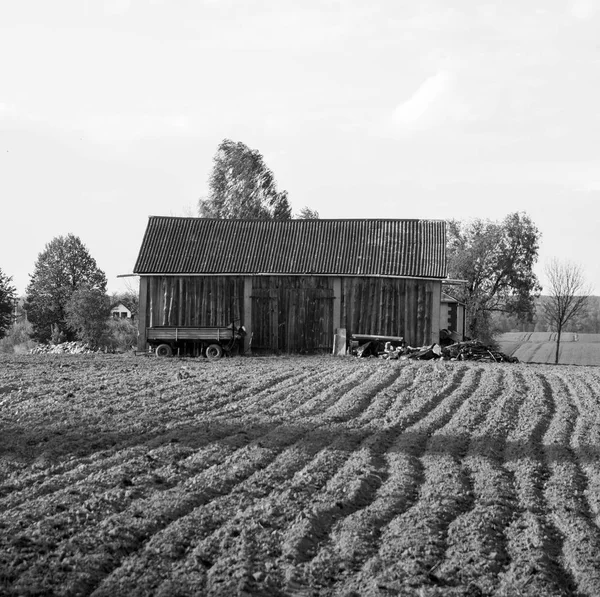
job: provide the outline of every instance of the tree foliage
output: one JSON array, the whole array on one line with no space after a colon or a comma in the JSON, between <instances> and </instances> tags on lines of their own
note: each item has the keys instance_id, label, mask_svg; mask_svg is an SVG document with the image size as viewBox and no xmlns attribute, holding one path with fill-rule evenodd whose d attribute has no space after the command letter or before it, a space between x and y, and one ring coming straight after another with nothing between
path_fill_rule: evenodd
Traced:
<instances>
[{"instance_id":1,"label":"tree foliage","mask_svg":"<svg viewBox=\"0 0 600 597\"><path fill-rule=\"evenodd\" d=\"M16 289L11 284L13 278L6 276L0 268L0 338L3 338L6 334L12 322L13 311L16 294Z\"/></svg>"},{"instance_id":2,"label":"tree foliage","mask_svg":"<svg viewBox=\"0 0 600 597\"><path fill-rule=\"evenodd\" d=\"M307 206L306 206L301 209L299 213L297 214L296 219L319 219L319 214L317 210L312 209Z\"/></svg>"},{"instance_id":3,"label":"tree foliage","mask_svg":"<svg viewBox=\"0 0 600 597\"><path fill-rule=\"evenodd\" d=\"M103 290L81 287L73 292L65 308L65 318L68 328L76 334L77 339L87 343L95 348L103 344L106 339L108 328L108 321L110 314L110 299Z\"/></svg>"},{"instance_id":4,"label":"tree foliage","mask_svg":"<svg viewBox=\"0 0 600 597\"><path fill-rule=\"evenodd\" d=\"M207 199L200 199L198 207L200 216L204 217L225 219L232 218L263 219L275 219L286 220L291 218L291 210L286 191L278 191L274 175L264 162L263 157L257 150L250 149L243 143L226 139L221 142L215 155L213 168L209 181L209 195Z\"/></svg>"},{"instance_id":5,"label":"tree foliage","mask_svg":"<svg viewBox=\"0 0 600 597\"><path fill-rule=\"evenodd\" d=\"M68 327L66 319L66 307L75 291L82 288L106 292L106 275L99 268L80 239L71 233L66 236L56 237L46 245L45 249L38 257L26 291L25 309L33 330L32 337L39 341L45 342L51 339L56 342L61 339L74 340L76 335L72 328Z\"/></svg>"},{"instance_id":6,"label":"tree foliage","mask_svg":"<svg viewBox=\"0 0 600 597\"><path fill-rule=\"evenodd\" d=\"M37 345L32 339L30 335L32 330L31 325L26 319L18 319L9 329L4 337L0 339L0 353L25 354Z\"/></svg>"},{"instance_id":7,"label":"tree foliage","mask_svg":"<svg viewBox=\"0 0 600 597\"><path fill-rule=\"evenodd\" d=\"M543 304L543 311L549 323L557 333L555 359L555 363L558 365L561 335L567 325L578 316L583 314L586 309L591 292L585 281L582 267L572 262L562 262L556 259L551 259L545 267L545 274L548 281L548 298Z\"/></svg>"},{"instance_id":8,"label":"tree foliage","mask_svg":"<svg viewBox=\"0 0 600 597\"><path fill-rule=\"evenodd\" d=\"M448 258L449 277L467 281L453 293L466 304L469 336L486 341L492 340L494 331L491 324L491 313L500 312L517 315L521 318L532 318L535 308L534 301L541 289L533 270L538 254L540 233L529 217L523 213L516 212L508 215L501 221L477 219L467 222L449 221Z\"/></svg>"}]
</instances>

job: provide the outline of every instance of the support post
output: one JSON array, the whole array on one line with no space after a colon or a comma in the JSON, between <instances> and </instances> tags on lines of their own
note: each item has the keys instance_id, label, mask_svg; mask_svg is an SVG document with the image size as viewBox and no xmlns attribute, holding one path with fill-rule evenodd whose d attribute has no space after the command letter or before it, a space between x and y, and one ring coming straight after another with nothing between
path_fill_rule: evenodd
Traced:
<instances>
[{"instance_id":1,"label":"support post","mask_svg":"<svg viewBox=\"0 0 600 597\"><path fill-rule=\"evenodd\" d=\"M147 348L147 312L148 296L149 278L141 275L139 282L139 300L138 323L138 335L137 350L141 352L145 352Z\"/></svg>"},{"instance_id":2,"label":"support post","mask_svg":"<svg viewBox=\"0 0 600 597\"><path fill-rule=\"evenodd\" d=\"M442 297L442 285L441 281L432 281L432 299L431 330L431 336L430 343L439 343L440 339L440 322L442 305L441 301Z\"/></svg>"},{"instance_id":3,"label":"support post","mask_svg":"<svg viewBox=\"0 0 600 597\"><path fill-rule=\"evenodd\" d=\"M333 326L334 331L338 328L342 328L341 313L341 301L342 297L341 282L341 277L334 277L333 280Z\"/></svg>"},{"instance_id":4,"label":"support post","mask_svg":"<svg viewBox=\"0 0 600 597\"><path fill-rule=\"evenodd\" d=\"M244 340L244 353L248 352L250 348L251 337L252 333L252 285L253 278L250 276L244 276L244 291L243 314L243 324L246 330L247 334Z\"/></svg>"}]
</instances>

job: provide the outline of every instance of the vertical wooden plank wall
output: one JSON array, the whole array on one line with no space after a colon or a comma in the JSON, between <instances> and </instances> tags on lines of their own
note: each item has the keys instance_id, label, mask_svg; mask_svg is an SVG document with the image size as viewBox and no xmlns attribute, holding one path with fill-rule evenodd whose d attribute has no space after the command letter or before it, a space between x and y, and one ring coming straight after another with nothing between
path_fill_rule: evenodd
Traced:
<instances>
[{"instance_id":1,"label":"vertical wooden plank wall","mask_svg":"<svg viewBox=\"0 0 600 597\"><path fill-rule=\"evenodd\" d=\"M252 346L259 349L293 353L297 352L328 351L333 347L333 327L339 327L339 323L334 326L334 300L333 279L325 276L257 276L252 279L252 331L253 335Z\"/></svg>"},{"instance_id":2,"label":"vertical wooden plank wall","mask_svg":"<svg viewBox=\"0 0 600 597\"><path fill-rule=\"evenodd\" d=\"M140 313L146 313L144 325L153 326L227 326L231 324L242 325L244 317L244 281L242 277L212 276L152 276L140 278L146 283L146 292L140 287L140 302L145 293L147 300L145 307L140 303Z\"/></svg>"},{"instance_id":3,"label":"vertical wooden plank wall","mask_svg":"<svg viewBox=\"0 0 600 597\"><path fill-rule=\"evenodd\" d=\"M341 280L341 319L339 327L345 327L349 336L354 333L390 335L395 336L403 336L408 344L418 346L431 343L439 340L439 309L441 293L441 282L429 280L348 277Z\"/></svg>"},{"instance_id":4,"label":"vertical wooden plank wall","mask_svg":"<svg viewBox=\"0 0 600 597\"><path fill-rule=\"evenodd\" d=\"M295 352L331 349L335 328L346 328L348 336L357 333L403 336L408 344L418 346L439 340L441 281L385 278L302 276L152 276L140 278L140 313L146 317L139 317L138 350L146 350L146 326L210 326L245 325L248 332L253 334L252 346L274 351Z\"/></svg>"}]
</instances>

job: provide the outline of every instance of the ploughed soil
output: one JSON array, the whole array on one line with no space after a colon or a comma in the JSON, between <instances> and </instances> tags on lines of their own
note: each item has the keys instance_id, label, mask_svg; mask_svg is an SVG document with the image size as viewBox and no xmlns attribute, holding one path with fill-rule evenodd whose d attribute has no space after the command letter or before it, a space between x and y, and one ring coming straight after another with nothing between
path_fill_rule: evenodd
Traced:
<instances>
[{"instance_id":1,"label":"ploughed soil","mask_svg":"<svg viewBox=\"0 0 600 597\"><path fill-rule=\"evenodd\" d=\"M395 596L479 595L526 596L600 595L600 369L449 361L410 361L322 357L235 357L218 361L84 354L0 356L0 595Z\"/></svg>"}]
</instances>

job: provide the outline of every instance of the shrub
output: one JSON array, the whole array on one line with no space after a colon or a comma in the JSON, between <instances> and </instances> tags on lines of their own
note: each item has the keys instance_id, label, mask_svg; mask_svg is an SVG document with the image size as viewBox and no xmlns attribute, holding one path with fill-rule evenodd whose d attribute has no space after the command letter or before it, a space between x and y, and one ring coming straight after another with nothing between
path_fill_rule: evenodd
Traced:
<instances>
[{"instance_id":1,"label":"shrub","mask_svg":"<svg viewBox=\"0 0 600 597\"><path fill-rule=\"evenodd\" d=\"M136 345L137 341L138 331L136 323L130 319L126 318L110 318L108 322L105 338L105 345L110 349L114 351L125 352L130 350Z\"/></svg>"},{"instance_id":2,"label":"shrub","mask_svg":"<svg viewBox=\"0 0 600 597\"><path fill-rule=\"evenodd\" d=\"M0 352L22 354L26 353L38 344L30 338L32 327L31 323L25 319L21 319L8 329L5 337L0 340Z\"/></svg>"},{"instance_id":3,"label":"shrub","mask_svg":"<svg viewBox=\"0 0 600 597\"><path fill-rule=\"evenodd\" d=\"M104 345L107 334L110 309L109 297L101 290L84 287L74 291L65 308L67 327L76 333L77 339L87 343L94 348Z\"/></svg>"}]
</instances>

